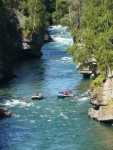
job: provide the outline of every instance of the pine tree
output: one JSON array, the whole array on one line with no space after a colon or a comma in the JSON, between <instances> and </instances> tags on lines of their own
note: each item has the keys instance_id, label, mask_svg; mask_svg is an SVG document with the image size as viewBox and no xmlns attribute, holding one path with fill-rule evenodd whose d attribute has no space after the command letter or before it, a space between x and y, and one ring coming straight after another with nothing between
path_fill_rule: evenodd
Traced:
<instances>
[{"instance_id":1,"label":"pine tree","mask_svg":"<svg viewBox=\"0 0 113 150\"><path fill-rule=\"evenodd\" d=\"M32 27L32 31L34 32L38 32L46 23L46 19L47 21L46 17L46 13L45 6L43 2L43 0L28 0L28 5L29 19L30 24Z\"/></svg>"},{"instance_id":2,"label":"pine tree","mask_svg":"<svg viewBox=\"0 0 113 150\"><path fill-rule=\"evenodd\" d=\"M96 58L98 67L100 70L104 70L107 68L113 68L113 8L113 1L103 0L84 0L82 4L82 10L80 23L80 27L76 32L76 43L72 52L75 60L82 62L84 62L90 58L92 58L92 56Z\"/></svg>"},{"instance_id":3,"label":"pine tree","mask_svg":"<svg viewBox=\"0 0 113 150\"><path fill-rule=\"evenodd\" d=\"M60 19L61 19L66 15L64 14L68 14L68 2L65 0L56 0L56 10L52 15L53 21L55 24L59 24L60 23Z\"/></svg>"}]
</instances>

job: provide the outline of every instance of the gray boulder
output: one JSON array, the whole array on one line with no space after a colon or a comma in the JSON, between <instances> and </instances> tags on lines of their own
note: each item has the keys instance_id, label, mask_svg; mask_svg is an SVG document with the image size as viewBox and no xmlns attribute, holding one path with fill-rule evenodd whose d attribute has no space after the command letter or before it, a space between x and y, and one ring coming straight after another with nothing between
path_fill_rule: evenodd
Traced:
<instances>
[{"instance_id":1,"label":"gray boulder","mask_svg":"<svg viewBox=\"0 0 113 150\"><path fill-rule=\"evenodd\" d=\"M0 110L0 118L11 117L12 114L11 113L9 110L1 109Z\"/></svg>"}]
</instances>

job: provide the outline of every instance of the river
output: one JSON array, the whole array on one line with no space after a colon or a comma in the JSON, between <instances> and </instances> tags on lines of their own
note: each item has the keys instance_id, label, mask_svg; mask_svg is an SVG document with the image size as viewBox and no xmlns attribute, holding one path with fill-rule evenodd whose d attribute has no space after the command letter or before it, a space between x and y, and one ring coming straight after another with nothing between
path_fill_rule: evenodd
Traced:
<instances>
[{"instance_id":1,"label":"river","mask_svg":"<svg viewBox=\"0 0 113 150\"><path fill-rule=\"evenodd\" d=\"M14 73L18 75L11 81L0 86L0 93L1 107L9 109L13 114L11 118L7 118L0 121L0 150L96 150L113 150L113 130L112 126L100 123L88 118L87 113L88 109L90 106L89 101L89 97L86 91L87 91L89 84L89 79L83 79L83 77L77 70L72 60L70 55L66 52L66 48L67 48L73 44L72 38L69 32L66 27L56 26L52 26L49 30L54 42L46 43L42 48L43 55L42 58L33 60L34 59L28 60L17 65ZM57 94L59 90L63 90L66 89L70 89L76 95L75 97L62 99L57 98ZM40 92L44 95L45 99L38 101L32 101L30 97L36 93L36 92ZM26 99L21 99L24 97Z\"/></svg>"}]
</instances>

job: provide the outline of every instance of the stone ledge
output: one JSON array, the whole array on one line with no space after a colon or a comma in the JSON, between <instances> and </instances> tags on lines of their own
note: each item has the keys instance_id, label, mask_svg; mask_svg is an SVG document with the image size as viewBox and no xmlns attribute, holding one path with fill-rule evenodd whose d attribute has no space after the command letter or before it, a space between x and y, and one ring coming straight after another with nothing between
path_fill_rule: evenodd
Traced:
<instances>
[{"instance_id":1,"label":"stone ledge","mask_svg":"<svg viewBox=\"0 0 113 150\"><path fill-rule=\"evenodd\" d=\"M110 122L111 121L112 123L113 119L113 106L100 106L99 109L96 110L95 108L90 108L88 111L88 116L93 119L95 119L99 121L106 122Z\"/></svg>"}]
</instances>

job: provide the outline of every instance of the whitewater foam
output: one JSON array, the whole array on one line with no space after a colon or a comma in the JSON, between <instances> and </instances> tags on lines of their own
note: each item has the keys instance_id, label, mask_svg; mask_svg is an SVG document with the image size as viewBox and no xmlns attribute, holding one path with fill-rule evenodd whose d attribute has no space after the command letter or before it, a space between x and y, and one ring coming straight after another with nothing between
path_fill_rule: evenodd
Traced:
<instances>
[{"instance_id":1,"label":"whitewater foam","mask_svg":"<svg viewBox=\"0 0 113 150\"><path fill-rule=\"evenodd\" d=\"M32 101L31 103L26 103L25 101L14 99L6 101L6 103L1 104L4 106L8 106L12 107L18 105L20 105L21 107L24 106L22 107L27 106L28 106L28 107L33 105Z\"/></svg>"},{"instance_id":2,"label":"whitewater foam","mask_svg":"<svg viewBox=\"0 0 113 150\"><path fill-rule=\"evenodd\" d=\"M57 60L58 61L63 61L61 62L68 61L72 61L72 58L70 57L63 57Z\"/></svg>"},{"instance_id":3,"label":"whitewater foam","mask_svg":"<svg viewBox=\"0 0 113 150\"><path fill-rule=\"evenodd\" d=\"M52 26L48 29L49 31L54 30L61 29L63 30L61 31L66 30L69 28L66 26L64 27L60 25L56 25L54 26L55 25Z\"/></svg>"},{"instance_id":4,"label":"whitewater foam","mask_svg":"<svg viewBox=\"0 0 113 150\"><path fill-rule=\"evenodd\" d=\"M73 40L71 38L67 38L59 36L54 37L53 35L52 37L54 41L59 43L63 45L72 45L73 44Z\"/></svg>"},{"instance_id":5,"label":"whitewater foam","mask_svg":"<svg viewBox=\"0 0 113 150\"><path fill-rule=\"evenodd\" d=\"M64 119L68 119L68 117L61 112L60 115L61 117L62 115Z\"/></svg>"}]
</instances>

